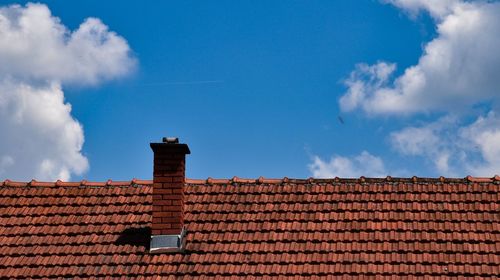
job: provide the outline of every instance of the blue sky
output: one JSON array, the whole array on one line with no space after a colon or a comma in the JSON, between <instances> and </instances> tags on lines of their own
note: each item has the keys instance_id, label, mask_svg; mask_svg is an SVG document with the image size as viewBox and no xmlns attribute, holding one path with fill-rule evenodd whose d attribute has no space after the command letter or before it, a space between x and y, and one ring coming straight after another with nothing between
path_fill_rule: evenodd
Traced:
<instances>
[{"instance_id":1,"label":"blue sky","mask_svg":"<svg viewBox=\"0 0 500 280\"><path fill-rule=\"evenodd\" d=\"M148 143L160 141L162 136L176 136L189 145L192 152L188 157L187 176L191 178L269 177L394 176L437 176L494 175L500 164L495 155L500 154L497 112L499 55L481 60L478 53L487 53L500 46L494 37L500 26L494 15L499 9L497 3L423 0L403 1L339 1L158 1L145 4L139 1L41 1L51 13L67 31L62 40L68 40L88 17L96 18L119 38L124 41L110 41L108 46L121 49L83 68L76 58L67 63L39 66L60 69L72 63L78 64L65 72L55 71L50 75L35 73L28 77L5 66L0 72L13 88L26 83L36 90L55 83L72 109L64 115L70 124L81 123L84 144L55 128L46 142L43 123L0 126L15 136L0 149L0 179L54 179L124 180L152 177L152 154ZM39 161L17 160L15 150L24 145L37 148ZM0 43L0 60L8 61L3 65L31 65L10 50L3 50ZM0 1L4 9L15 3L21 4L19 11L30 9L23 2ZM57 142L67 138L73 143L68 151L53 148L66 145ZM485 34L482 38L470 39L465 32ZM84 47L73 46L70 53L74 54ZM99 45L90 55L105 51ZM76 159L65 163L68 152ZM485 22L470 18L477 13ZM19 15L11 13L10 21L14 22ZM455 61L462 61L465 65L452 66ZM82 37L79 45L84 45L88 37ZM28 137L32 142L17 142ZM472 28L465 31L459 24ZM33 135L32 130L43 131Z\"/></svg>"}]
</instances>

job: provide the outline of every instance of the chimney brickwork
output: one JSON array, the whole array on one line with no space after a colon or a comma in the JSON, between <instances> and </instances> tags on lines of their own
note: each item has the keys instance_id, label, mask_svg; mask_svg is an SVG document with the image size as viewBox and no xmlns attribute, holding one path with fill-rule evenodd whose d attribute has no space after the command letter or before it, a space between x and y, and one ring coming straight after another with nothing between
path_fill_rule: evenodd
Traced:
<instances>
[{"instance_id":1,"label":"chimney brickwork","mask_svg":"<svg viewBox=\"0 0 500 280\"><path fill-rule=\"evenodd\" d=\"M180 235L183 228L183 207L184 195L185 173L185 155L190 153L188 146L185 144L179 144L177 138L164 138L162 143L151 143L151 147L154 153L153 192L152 235Z\"/></svg>"}]
</instances>

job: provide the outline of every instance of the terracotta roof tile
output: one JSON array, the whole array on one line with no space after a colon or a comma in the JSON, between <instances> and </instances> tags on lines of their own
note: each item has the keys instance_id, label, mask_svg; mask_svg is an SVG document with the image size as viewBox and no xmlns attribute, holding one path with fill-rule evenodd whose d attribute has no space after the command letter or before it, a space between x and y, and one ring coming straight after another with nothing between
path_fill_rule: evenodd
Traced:
<instances>
[{"instance_id":1,"label":"terracotta roof tile","mask_svg":"<svg viewBox=\"0 0 500 280\"><path fill-rule=\"evenodd\" d=\"M392 279L425 277L430 279L493 278L500 274L500 188L500 176L489 178L425 178L291 179L244 179L236 177L229 179L187 180L185 188L185 224L187 231L185 251L181 253L149 254L149 244L152 208L152 180L92 182L0 182L0 278L24 279L53 277L58 278L127 278L196 279L352 279L357 278Z\"/></svg>"}]
</instances>

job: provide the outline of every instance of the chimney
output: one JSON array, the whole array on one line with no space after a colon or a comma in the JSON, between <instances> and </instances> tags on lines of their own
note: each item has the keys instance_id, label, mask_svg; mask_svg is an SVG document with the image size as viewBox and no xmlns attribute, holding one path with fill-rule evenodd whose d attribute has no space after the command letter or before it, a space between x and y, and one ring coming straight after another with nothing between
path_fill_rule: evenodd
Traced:
<instances>
[{"instance_id":1,"label":"chimney","mask_svg":"<svg viewBox=\"0 0 500 280\"><path fill-rule=\"evenodd\" d=\"M185 175L185 155L190 153L189 147L185 144L179 144L178 138L172 138L164 137L162 143L151 143L150 145L154 154L153 183L153 200L152 223L152 231L150 251L153 252L176 251L181 250L183 246L184 227L183 226L183 210Z\"/></svg>"}]
</instances>

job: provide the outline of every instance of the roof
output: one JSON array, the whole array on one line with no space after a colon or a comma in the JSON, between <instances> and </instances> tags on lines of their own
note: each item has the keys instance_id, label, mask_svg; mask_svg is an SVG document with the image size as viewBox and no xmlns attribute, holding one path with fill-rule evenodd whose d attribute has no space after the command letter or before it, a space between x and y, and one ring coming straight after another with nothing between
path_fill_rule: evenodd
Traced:
<instances>
[{"instance_id":1,"label":"roof","mask_svg":"<svg viewBox=\"0 0 500 280\"><path fill-rule=\"evenodd\" d=\"M19 279L55 277L134 277L165 276L204 279L227 277L312 279L329 276L345 279L367 276L398 279L404 276L427 276L443 279L460 276L493 278L500 273L500 213L499 192L500 177L493 178L437 179L412 178L358 179L275 179L187 180L185 188L185 223L187 230L185 252L152 254L148 251L152 208L152 181L107 182L47 183L36 182L22 183L8 181L0 182L0 278Z\"/></svg>"}]
</instances>

